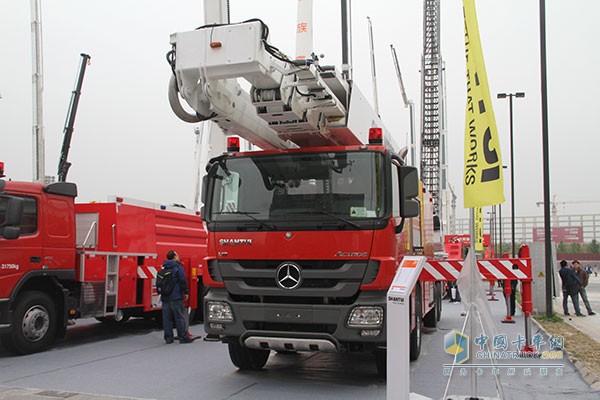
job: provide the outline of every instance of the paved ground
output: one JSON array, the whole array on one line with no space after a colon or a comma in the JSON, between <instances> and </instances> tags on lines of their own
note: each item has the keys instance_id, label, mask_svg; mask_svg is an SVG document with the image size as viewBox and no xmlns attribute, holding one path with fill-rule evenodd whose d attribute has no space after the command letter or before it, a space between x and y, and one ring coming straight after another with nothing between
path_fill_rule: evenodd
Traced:
<instances>
[{"instance_id":1,"label":"paved ground","mask_svg":"<svg viewBox=\"0 0 600 400\"><path fill-rule=\"evenodd\" d=\"M557 297L554 301L554 312L563 317L563 319L595 340L600 342L600 276L596 277L592 274L589 280L588 286L586 290L591 307L597 314L593 316L579 317L574 316L573 305L569 298L569 308L571 316L567 317L563 315L562 302L562 297ZM580 298L580 308L583 314L587 315L585 307Z\"/></svg>"},{"instance_id":2,"label":"paved ground","mask_svg":"<svg viewBox=\"0 0 600 400\"><path fill-rule=\"evenodd\" d=\"M12 357L0 349L0 400L47 400L56 399L91 400L128 399L186 399L259 400L280 399L299 400L334 399L345 400L386 399L386 382L377 377L371 355L355 356L335 354L273 354L263 372L239 372L230 364L226 347L220 344L201 341L189 345L163 344L161 331L141 320L132 320L123 327L114 328L91 321L81 321L69 328L67 340L59 343L50 351L22 357ZM506 399L559 400L569 397L585 400L600 399L600 392L591 389L581 378L575 367L566 359L548 361L536 360L509 360L514 366L507 366L505 360L499 370L499 377ZM453 357L444 352L444 336L454 330L461 330L464 320L463 305L444 302L443 315L437 329L423 336L422 357L411 365L411 391L435 399L442 397L448 381L446 364L451 363ZM448 390L448 395L471 395L471 376L477 373L477 395L490 397L498 395L490 366L463 367L456 369ZM517 323L509 325L499 323L505 312L503 301L489 302L497 334L506 334L511 342L523 334L523 316L518 312L516 316ZM573 319L574 323L600 324L600 313L593 317ZM471 338L471 363L485 364L487 360L476 360L477 347ZM194 325L191 332L202 335L203 326ZM591 281L590 292L596 293L595 285L600 283L599 278ZM533 335L541 333L534 326ZM397 372L392 371L392 380Z\"/></svg>"},{"instance_id":3,"label":"paved ground","mask_svg":"<svg viewBox=\"0 0 600 400\"><path fill-rule=\"evenodd\" d=\"M81 400L137 400L133 398L118 397L78 393L65 392L49 390L29 389L0 387L0 400L47 400L58 399Z\"/></svg>"}]
</instances>

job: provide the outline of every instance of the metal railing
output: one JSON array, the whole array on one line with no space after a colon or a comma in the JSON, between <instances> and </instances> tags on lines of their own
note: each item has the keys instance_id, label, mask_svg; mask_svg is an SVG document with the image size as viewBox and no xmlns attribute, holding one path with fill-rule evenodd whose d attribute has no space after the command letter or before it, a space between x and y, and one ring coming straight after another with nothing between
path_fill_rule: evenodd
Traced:
<instances>
[{"instance_id":1,"label":"metal railing","mask_svg":"<svg viewBox=\"0 0 600 400\"><path fill-rule=\"evenodd\" d=\"M582 227L583 231L583 243L589 243L593 240L600 241L600 214L584 214L580 215L560 215L555 217L551 222L551 227ZM534 228L544 229L544 216L525 216L523 217L515 216L515 242L520 243L531 242L534 238ZM495 227L496 235L498 235L501 228L504 243L510 242L511 228L511 218L508 216L496 221ZM457 218L455 223L454 232L458 234L469 232L469 218ZM484 234L490 234L491 221L489 217L484 219Z\"/></svg>"}]
</instances>

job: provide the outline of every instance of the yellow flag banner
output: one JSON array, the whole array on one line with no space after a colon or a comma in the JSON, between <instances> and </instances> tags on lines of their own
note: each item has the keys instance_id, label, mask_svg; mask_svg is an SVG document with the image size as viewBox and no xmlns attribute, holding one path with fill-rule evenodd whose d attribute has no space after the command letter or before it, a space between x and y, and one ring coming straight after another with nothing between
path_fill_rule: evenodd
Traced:
<instances>
[{"instance_id":1,"label":"yellow flag banner","mask_svg":"<svg viewBox=\"0 0 600 400\"><path fill-rule=\"evenodd\" d=\"M473 208L504 203L502 163L498 135L489 89L483 54L480 40L474 0L463 0L463 5L465 28L465 45L467 76L467 95L464 152L465 161L464 166L464 208Z\"/></svg>"}]
</instances>

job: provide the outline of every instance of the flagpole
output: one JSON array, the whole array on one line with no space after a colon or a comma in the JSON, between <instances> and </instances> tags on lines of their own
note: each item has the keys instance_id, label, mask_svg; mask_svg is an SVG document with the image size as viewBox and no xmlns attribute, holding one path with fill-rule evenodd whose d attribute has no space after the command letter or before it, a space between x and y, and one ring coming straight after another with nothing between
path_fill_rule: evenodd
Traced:
<instances>
[{"instance_id":1,"label":"flagpole","mask_svg":"<svg viewBox=\"0 0 600 400\"><path fill-rule=\"evenodd\" d=\"M467 314L470 318L469 323L469 327L470 331L469 335L470 339L475 337L474 311L475 305L475 290L477 282L475 280L477 270L476 267L474 241L475 243L475 209L470 207L470 222L469 227L470 239L469 252L468 257L470 261L469 266L463 265L463 268L470 268L471 272L469 278L469 294L470 292ZM471 398L477 398L477 378L473 369L471 372ZM474 358L472 363L475 363Z\"/></svg>"},{"instance_id":2,"label":"flagpole","mask_svg":"<svg viewBox=\"0 0 600 400\"><path fill-rule=\"evenodd\" d=\"M464 150L464 207L470 210L470 242L468 254L458 279L464 286L469 298L466 302L471 341L475 338L477 328L474 319L479 317L483 332L484 318L490 332L495 331L488 305L482 295L480 283L481 278L475 252L476 245L475 240L480 238L479 234L481 227L481 207L499 204L505 202L503 186L502 160L497 128L488 84L475 7L475 0L463 0L463 11L465 26L465 50L467 73L467 95ZM477 374L472 369L471 380L471 398L476 400L478 387ZM476 236L476 222L479 228ZM478 242L477 249L482 250ZM472 364L477 364L474 358ZM500 380L496 380L497 387ZM479 211L474 210L477 206ZM470 275L465 276L464 272Z\"/></svg>"}]
</instances>

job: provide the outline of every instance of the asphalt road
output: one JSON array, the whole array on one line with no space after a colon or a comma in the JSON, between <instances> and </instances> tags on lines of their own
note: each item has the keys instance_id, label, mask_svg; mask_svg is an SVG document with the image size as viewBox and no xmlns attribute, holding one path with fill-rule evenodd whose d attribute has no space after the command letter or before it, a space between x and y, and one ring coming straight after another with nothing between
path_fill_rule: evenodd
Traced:
<instances>
[{"instance_id":1,"label":"asphalt road","mask_svg":"<svg viewBox=\"0 0 600 400\"><path fill-rule=\"evenodd\" d=\"M149 399L312 399L386 399L385 380L378 378L372 356L314 353L292 354L272 354L264 371L255 372L239 372L230 362L226 346L216 342L197 341L191 344L164 344L161 329L150 322L139 319L117 327L90 320L78 321L77 325L69 328L67 338L46 352L20 357L13 357L0 348L0 387L29 388L74 393L86 393ZM561 400L568 396L579 399L599 399L600 393L589 388L568 360L561 359L552 362L563 367L547 368L545 376L537 365L540 361L517 361L533 363L533 367L516 367L512 375L507 368L500 368L499 378L506 399L528 399ZM411 364L411 391L435 399L442 398L448 380L443 365L451 362L453 357L444 352L444 336L455 329L460 330L464 321L462 305L444 302L443 316L437 329L424 335L421 359ZM517 315L517 324L507 325L498 323L504 314L503 302L490 302L497 332L505 334L512 340L524 332L522 316ZM457 369L450 383L449 395L470 395L471 375L476 368ZM482 367L481 375L477 377L477 394L481 396L497 396L496 386L490 367ZM190 327L193 333L204 335L202 324ZM476 351L472 348L472 359Z\"/></svg>"},{"instance_id":2,"label":"asphalt road","mask_svg":"<svg viewBox=\"0 0 600 400\"><path fill-rule=\"evenodd\" d=\"M600 318L600 276L596 277L592 274L589 279L588 285L586 288L586 292L588 296L588 299L592 308L598 314L593 318ZM584 313L586 311L582 301L580 300L581 311Z\"/></svg>"},{"instance_id":3,"label":"asphalt road","mask_svg":"<svg viewBox=\"0 0 600 400\"><path fill-rule=\"evenodd\" d=\"M572 301L569 298L569 309L571 313L570 317L563 316L564 319L566 321L593 339L600 342L600 276L597 277L592 274L589 280L586 290L589 302L593 311L597 314L593 316L587 315L587 311L580 298L580 308L582 313L587 316L583 318L574 316ZM560 297L555 298L553 306L555 312L559 315L563 315L562 302L562 293Z\"/></svg>"}]
</instances>

